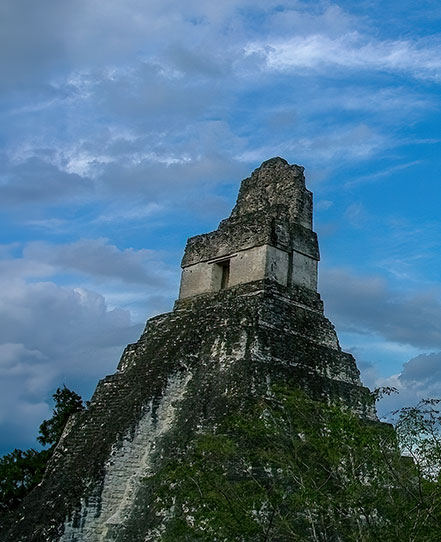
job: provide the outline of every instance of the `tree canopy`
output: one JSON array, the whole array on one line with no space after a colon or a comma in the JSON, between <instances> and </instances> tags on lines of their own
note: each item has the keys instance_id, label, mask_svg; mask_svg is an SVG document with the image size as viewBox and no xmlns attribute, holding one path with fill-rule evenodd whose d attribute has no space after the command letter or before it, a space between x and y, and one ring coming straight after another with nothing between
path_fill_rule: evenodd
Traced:
<instances>
[{"instance_id":1,"label":"tree canopy","mask_svg":"<svg viewBox=\"0 0 441 542\"><path fill-rule=\"evenodd\" d=\"M41 482L47 464L71 414L78 412L84 409L83 401L79 395L65 386L61 387L52 395L54 403L52 418L42 421L37 439L40 444L49 448L38 451L33 448L25 451L18 449L14 450L0 459L0 512L5 512L16 508L30 491Z\"/></svg>"},{"instance_id":2,"label":"tree canopy","mask_svg":"<svg viewBox=\"0 0 441 542\"><path fill-rule=\"evenodd\" d=\"M173 516L161 538L165 542L178 540L223 541L352 541L375 542L379 540L440 541L441 508L439 412L425 404L397 413L398 432L394 431L391 425L364 421L353 413L309 399L302 392L278 388L272 396L251 405L243 413L233 413L214 431L202 432L183 454L177 452L162 470L154 474L150 480L155 486L158 497L152 504L154 514L167 516L167 510L174 508ZM402 455L408 449L413 449L413 459Z\"/></svg>"},{"instance_id":3,"label":"tree canopy","mask_svg":"<svg viewBox=\"0 0 441 542\"><path fill-rule=\"evenodd\" d=\"M58 388L53 395L54 406L52 417L48 420L44 420L40 426L39 431L38 442L44 446L47 445L53 446L57 443L71 414L81 411L84 407L82 399L77 393L64 386L62 388Z\"/></svg>"}]
</instances>

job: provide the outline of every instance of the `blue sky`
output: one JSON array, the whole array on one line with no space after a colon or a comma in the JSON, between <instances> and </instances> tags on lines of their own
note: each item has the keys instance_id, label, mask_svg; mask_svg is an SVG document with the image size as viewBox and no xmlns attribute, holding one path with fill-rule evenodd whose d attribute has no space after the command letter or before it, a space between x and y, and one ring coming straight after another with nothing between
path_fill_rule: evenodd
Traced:
<instances>
[{"instance_id":1,"label":"blue sky","mask_svg":"<svg viewBox=\"0 0 441 542\"><path fill-rule=\"evenodd\" d=\"M32 447L40 421L51 414L50 395L63 383L89 398L99 378L114 371L124 345L137 340L147 317L170 309L178 291L182 253L187 236L212 230L232 209L241 179L270 156L281 156L306 168L307 185L315 194L315 226L321 246L320 287L327 314L336 326L342 347L356 355L366 385L395 385L402 392L381 405L381 413L419 398L441 396L440 161L441 135L441 7L438 1L374 1L310 2L259 0L148 0L40 0L3 0L0 9L0 143L0 377L0 452L16 447Z\"/></svg>"}]
</instances>

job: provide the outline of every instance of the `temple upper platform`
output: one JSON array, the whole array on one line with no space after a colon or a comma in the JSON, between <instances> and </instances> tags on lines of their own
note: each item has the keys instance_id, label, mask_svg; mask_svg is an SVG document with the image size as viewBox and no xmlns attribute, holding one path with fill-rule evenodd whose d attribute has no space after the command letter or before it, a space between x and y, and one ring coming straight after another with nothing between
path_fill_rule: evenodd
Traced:
<instances>
[{"instance_id":1,"label":"temple upper platform","mask_svg":"<svg viewBox=\"0 0 441 542\"><path fill-rule=\"evenodd\" d=\"M268 279L289 288L298 285L316 291L319 254L317 237L312 228L313 207L312 194L305 186L304 167L291 165L284 159L277 157L264 162L246 179L242 181L236 204L229 218L222 221L217 230L188 239L182 263L182 275L179 299L207 293L258 280Z\"/></svg>"}]
</instances>

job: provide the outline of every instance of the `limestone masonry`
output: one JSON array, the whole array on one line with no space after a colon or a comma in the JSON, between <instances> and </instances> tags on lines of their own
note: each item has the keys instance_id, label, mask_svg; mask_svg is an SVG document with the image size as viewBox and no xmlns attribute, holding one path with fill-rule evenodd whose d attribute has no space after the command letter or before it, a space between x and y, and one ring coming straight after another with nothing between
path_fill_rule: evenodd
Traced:
<instances>
[{"instance_id":1,"label":"limestone masonry","mask_svg":"<svg viewBox=\"0 0 441 542\"><path fill-rule=\"evenodd\" d=\"M317 290L318 241L312 227L312 193L306 189L303 168L274 157L265 162L242 182L237 202L229 218L222 221L216 231L189 238L183 259L180 294L173 311L150 319L139 341L125 349L116 373L100 381L87 410L71 418L49 464L44 482L31 493L9 530L0 537L4 541L57 541L70 542L127 541L161 541L178 507L160 509L153 477L166 463L169 454L184 453L194 436L215 427L221 419L242 405L247 398L264 397L276 383L300 388L313 398L350 409L367 420L377 420L371 393L361 384L354 357L341 351L333 325L324 315L322 302Z\"/></svg>"},{"instance_id":2,"label":"limestone masonry","mask_svg":"<svg viewBox=\"0 0 441 542\"><path fill-rule=\"evenodd\" d=\"M317 238L312 229L312 193L306 189L302 166L290 166L280 157L266 162L242 183L237 202L229 219L223 220L216 231L188 239L182 264L183 270L180 294L180 299L198 294L217 291L224 287L227 276L228 287L265 279L271 280L291 289L294 284L317 290L317 265L319 254Z\"/></svg>"}]
</instances>

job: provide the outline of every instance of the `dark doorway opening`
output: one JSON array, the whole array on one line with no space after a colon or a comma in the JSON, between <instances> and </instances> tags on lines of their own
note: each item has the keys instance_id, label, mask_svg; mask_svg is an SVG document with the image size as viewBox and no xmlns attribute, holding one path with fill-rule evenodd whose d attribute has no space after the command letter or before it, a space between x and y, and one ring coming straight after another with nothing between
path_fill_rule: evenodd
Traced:
<instances>
[{"instance_id":1,"label":"dark doorway opening","mask_svg":"<svg viewBox=\"0 0 441 542\"><path fill-rule=\"evenodd\" d=\"M219 263L218 265L220 265L222 270L221 280L221 284L220 289L224 289L228 288L230 273L230 260L226 260L224 261Z\"/></svg>"}]
</instances>

